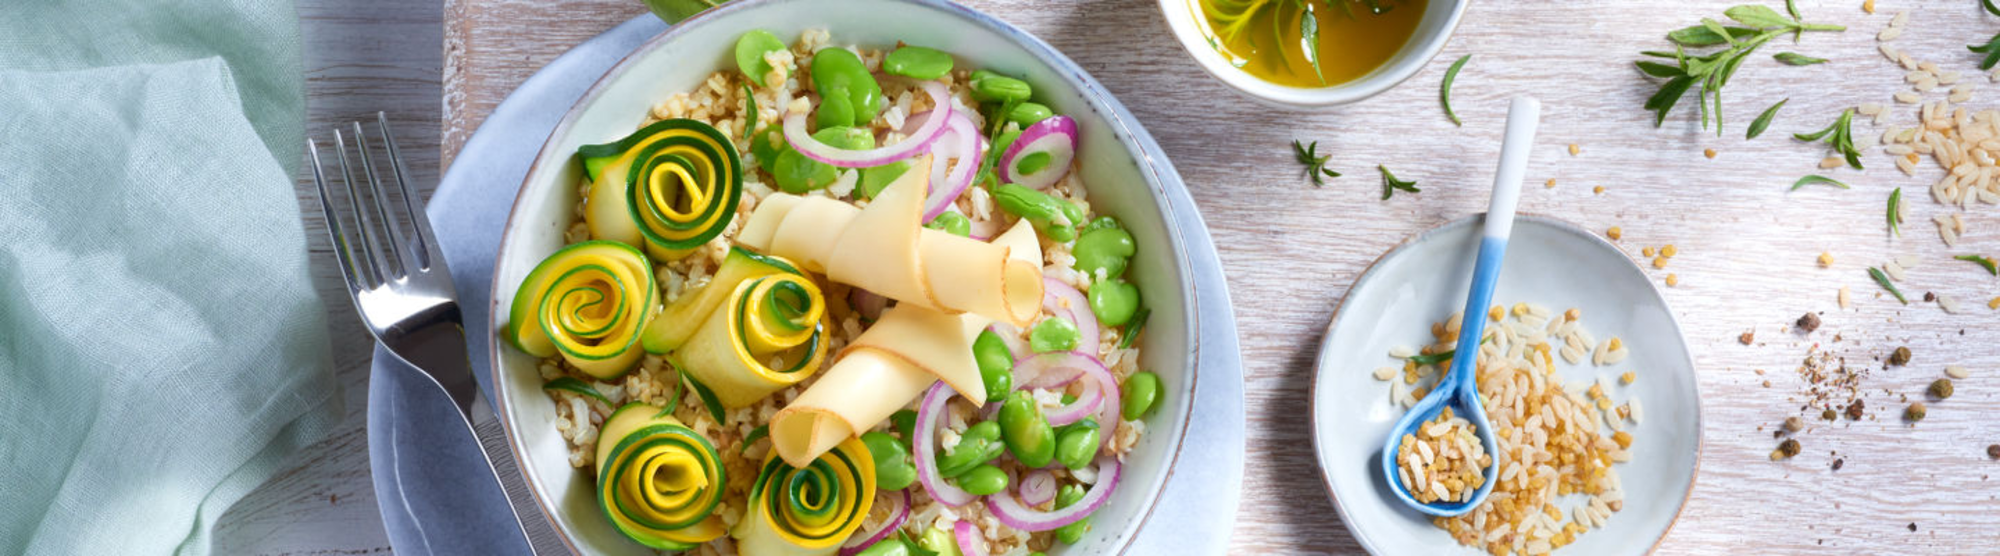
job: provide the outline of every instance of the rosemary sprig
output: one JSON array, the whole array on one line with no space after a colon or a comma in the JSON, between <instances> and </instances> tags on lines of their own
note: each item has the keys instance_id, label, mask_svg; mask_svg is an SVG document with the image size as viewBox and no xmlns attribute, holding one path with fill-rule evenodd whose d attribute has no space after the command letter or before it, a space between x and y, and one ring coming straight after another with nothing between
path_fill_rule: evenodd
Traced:
<instances>
[{"instance_id":1,"label":"rosemary sprig","mask_svg":"<svg viewBox=\"0 0 2000 556\"><path fill-rule=\"evenodd\" d=\"M1972 262L1979 265L1993 275L2000 276L2000 264L1996 264L1995 260L1979 255L1974 254L1972 255L1962 255L1954 257L1957 260Z\"/></svg>"},{"instance_id":2,"label":"rosemary sprig","mask_svg":"<svg viewBox=\"0 0 2000 556\"><path fill-rule=\"evenodd\" d=\"M1409 357L1407 360L1418 365L1427 365L1436 364L1451 359L1455 354L1455 350L1446 350L1448 351L1430 354L1422 354Z\"/></svg>"},{"instance_id":3,"label":"rosemary sprig","mask_svg":"<svg viewBox=\"0 0 2000 556\"><path fill-rule=\"evenodd\" d=\"M1827 128L1817 132L1809 134L1799 133L1793 135L1796 139L1809 142L1825 140L1837 152L1844 156L1849 166L1857 170L1864 169L1860 159L1860 151L1854 144L1851 131L1853 114L1852 108L1843 111L1836 121Z\"/></svg>"},{"instance_id":4,"label":"rosemary sprig","mask_svg":"<svg viewBox=\"0 0 2000 556\"><path fill-rule=\"evenodd\" d=\"M1386 201L1392 197L1395 191L1399 190L1414 193L1422 191L1416 187L1416 181L1411 181L1399 180L1384 166L1378 164L1378 169L1382 175L1383 181L1383 193L1381 199Z\"/></svg>"},{"instance_id":5,"label":"rosemary sprig","mask_svg":"<svg viewBox=\"0 0 2000 556\"><path fill-rule=\"evenodd\" d=\"M1836 186L1842 189L1851 189L1848 185L1834 179L1819 175L1808 175L1797 180L1790 190L1794 191L1807 185L1824 183L1825 184Z\"/></svg>"},{"instance_id":6,"label":"rosemary sprig","mask_svg":"<svg viewBox=\"0 0 2000 556\"><path fill-rule=\"evenodd\" d=\"M1892 193L1889 199L1886 211L1888 224L1889 228L1894 236L1900 237L1899 225L1904 221L1901 212L1901 190L1898 186Z\"/></svg>"},{"instance_id":7,"label":"rosemary sprig","mask_svg":"<svg viewBox=\"0 0 2000 556\"><path fill-rule=\"evenodd\" d=\"M1700 118L1705 129L1713 124L1719 136L1723 124L1721 91L1743 62L1760 47L1773 38L1788 33L1798 36L1807 31L1845 31L1845 26L1805 23L1797 14L1795 6L1787 5L1793 14L1790 18L1762 5L1739 5L1725 10L1724 15L1741 26L1727 26L1712 19L1703 19L1701 24L1669 32L1668 39L1676 45L1673 52L1647 51L1641 55L1675 61L1671 64L1642 60L1636 64L1648 76L1667 79L1643 107L1656 114L1656 127L1660 126L1673 107L1696 85ZM1688 48L1724 47L1706 54L1689 54Z\"/></svg>"},{"instance_id":8,"label":"rosemary sprig","mask_svg":"<svg viewBox=\"0 0 2000 556\"><path fill-rule=\"evenodd\" d=\"M1904 295L1893 285L1886 274L1878 268L1869 266L1868 270L1870 275L1878 285L1886 290L1890 293L1903 304L1907 306L1908 302Z\"/></svg>"},{"instance_id":9,"label":"rosemary sprig","mask_svg":"<svg viewBox=\"0 0 2000 556\"><path fill-rule=\"evenodd\" d=\"M1440 89L1440 97L1443 108L1450 121L1455 125L1462 126L1460 119L1455 115L1450 102L1450 92L1456 76L1472 56L1467 54L1455 61L1449 68L1445 74Z\"/></svg>"},{"instance_id":10,"label":"rosemary sprig","mask_svg":"<svg viewBox=\"0 0 2000 556\"><path fill-rule=\"evenodd\" d=\"M1760 114L1750 125L1746 133L1746 140L1754 139L1762 134L1769 126L1777 113L1789 100L1789 97L1773 105Z\"/></svg>"},{"instance_id":11,"label":"rosemary sprig","mask_svg":"<svg viewBox=\"0 0 2000 556\"><path fill-rule=\"evenodd\" d=\"M1303 144L1295 139L1292 143L1296 161L1305 167L1305 175L1310 178L1316 187L1324 186L1323 177L1341 177L1340 173L1326 167L1331 159L1331 155L1316 155L1317 141L1307 144Z\"/></svg>"},{"instance_id":12,"label":"rosemary sprig","mask_svg":"<svg viewBox=\"0 0 2000 556\"><path fill-rule=\"evenodd\" d=\"M1781 52L1773 56L1777 61L1794 66L1799 66L1819 64L1828 62L1828 59L1807 56L1792 52Z\"/></svg>"}]
</instances>

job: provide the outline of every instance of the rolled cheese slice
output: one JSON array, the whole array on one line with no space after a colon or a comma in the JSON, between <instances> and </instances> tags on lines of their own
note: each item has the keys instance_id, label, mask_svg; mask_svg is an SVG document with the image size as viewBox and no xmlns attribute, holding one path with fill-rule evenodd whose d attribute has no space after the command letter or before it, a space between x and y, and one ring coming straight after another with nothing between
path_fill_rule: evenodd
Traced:
<instances>
[{"instance_id":1,"label":"rolled cheese slice","mask_svg":"<svg viewBox=\"0 0 2000 556\"><path fill-rule=\"evenodd\" d=\"M976 314L951 315L912 304L899 304L883 314L882 318L845 348L823 377L772 418L768 429L776 453L791 465L805 465L836 446L873 427L913 401L938 380L943 380L967 399L986 399L987 394L971 349L975 339L993 320ZM1010 261L1040 261L1042 255L1034 230L1024 221L994 240L993 245L1008 247Z\"/></svg>"},{"instance_id":2,"label":"rolled cheese slice","mask_svg":"<svg viewBox=\"0 0 2000 556\"><path fill-rule=\"evenodd\" d=\"M735 240L760 252L796 261L808 270L825 274L829 280L859 287L900 302L949 314L972 313L1025 328L1038 314L1043 293L1039 242L1029 241L1036 253L1034 260L1009 255L1021 247L982 242L921 226L923 205L927 193L930 159L925 157L888 186L864 209L830 198L774 194L761 201Z\"/></svg>"}]
</instances>

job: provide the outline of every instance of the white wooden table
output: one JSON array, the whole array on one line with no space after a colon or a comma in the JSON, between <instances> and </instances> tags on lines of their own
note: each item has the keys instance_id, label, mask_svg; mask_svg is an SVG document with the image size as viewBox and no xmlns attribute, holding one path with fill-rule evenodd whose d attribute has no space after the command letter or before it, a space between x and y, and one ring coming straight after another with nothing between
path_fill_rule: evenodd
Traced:
<instances>
[{"instance_id":1,"label":"white wooden table","mask_svg":"<svg viewBox=\"0 0 2000 556\"><path fill-rule=\"evenodd\" d=\"M1668 293L1696 354L1707 428L1699 483L1662 553L1981 553L2000 540L2000 467L1983 454L2000 436L2000 315L1983 304L2000 293L2000 281L1948 256L1966 253L2000 254L2000 209L1985 205L1967 214L1967 242L1947 251L1928 220L1944 211L1924 194L1939 170L1903 177L1879 151L1868 157L1869 172L1824 171L1856 186L1852 191L1818 187L1787 193L1792 180L1817 170L1821 150L1786 136L1826 126L1843 107L1890 100L1904 74L1875 52L1875 34L1897 10L1916 10L1899 47L1951 69L1977 72L1964 46L2000 32L2000 18L1979 15L1973 2L1877 0L1877 15L1863 14L1860 0L1800 1L1808 20L1851 25L1850 32L1773 43L1743 69L1725 95L1730 124L1722 137L1700 131L1685 108L1657 130L1640 106L1655 86L1630 68L1639 50L1666 48L1665 31L1720 14L1729 2L1476 2L1441 59L1398 89L1358 105L1306 114L1279 113L1247 105L1196 69L1170 38L1154 3L1138 0L983 0L970 3L1036 33L1077 60L1129 106L1174 158L1220 243L1245 345L1250 450L1243 508L1232 530L1234 553L1355 553L1359 548L1338 521L1313 464L1304 408L1319 335L1347 287L1380 253L1427 227L1482 209L1508 96L1536 94L1547 107L1521 210L1565 218L1591 229L1623 228L1622 246L1637 260L1642 246L1676 245L1680 254L1654 278L1679 277ZM390 0L304 0L312 120L318 128L385 108L409 137L413 162L425 184L505 94L562 50L644 10L632 0L448 0L443 7ZM243 500L220 524L221 553L389 553L368 481L363 422L368 344L339 288L317 215L302 187L301 213L308 222L350 418L336 436L299 454L293 466ZM1793 370L1815 341L1863 366L1905 344L1917 354L1911 366L1873 373L1864 385L1870 418L1805 431L1802 455L1784 464L1768 461L1772 426L1799 411L1803 389ZM1947 316L1934 305L1881 299L1863 270L1904 252L1924 257L1902 288L1952 294L1977 311ZM1949 363L1975 373L1914 428L1901 423L1898 393L1915 397ZM1345 176L1318 190L1301 178L1286 145L1294 138L1318 141ZM1466 127L1453 128L1438 110L1436 89L1445 61L1474 53L1452 96ZM1882 226L1886 196L1899 185L1911 200L1904 237L1890 240ZM1380 202L1375 163L1417 180L1424 193ZM1763 106L1792 98L1766 136L1746 143L1742 128ZM1783 49L1833 59L1831 65L1780 68L1766 57ZM1823 312L1826 325L1810 338L1787 330L1806 311ZM2000 87L1982 78L1974 107L2000 107ZM1852 287L1856 307L1840 311L1834 293ZM1899 107L1894 123L1909 126L1915 110ZM1824 250L1836 259L1824 270L1813 259ZM1738 344L1739 333L1755 329L1755 345ZM1835 451L1845 466L1829 470Z\"/></svg>"}]
</instances>

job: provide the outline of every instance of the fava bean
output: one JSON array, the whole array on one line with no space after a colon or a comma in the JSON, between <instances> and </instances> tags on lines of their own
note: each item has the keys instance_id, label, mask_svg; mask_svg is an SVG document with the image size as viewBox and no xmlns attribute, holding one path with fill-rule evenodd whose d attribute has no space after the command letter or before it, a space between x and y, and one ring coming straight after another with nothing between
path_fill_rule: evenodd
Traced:
<instances>
[{"instance_id":1,"label":"fava bean","mask_svg":"<svg viewBox=\"0 0 2000 556\"><path fill-rule=\"evenodd\" d=\"M1053 111L1047 106L1032 102L1021 102L1008 115L1008 120L1025 128L1050 117L1054 115Z\"/></svg>"},{"instance_id":2,"label":"fava bean","mask_svg":"<svg viewBox=\"0 0 2000 556\"><path fill-rule=\"evenodd\" d=\"M893 413L890 418L893 427L901 436L905 442L913 442L915 421L918 415L915 411L906 409Z\"/></svg>"},{"instance_id":3,"label":"fava bean","mask_svg":"<svg viewBox=\"0 0 2000 556\"><path fill-rule=\"evenodd\" d=\"M1032 88L1024 81L980 69L971 76L970 83L975 99L985 102L1005 103L1010 101L1017 102L1026 102L1032 95Z\"/></svg>"},{"instance_id":4,"label":"fava bean","mask_svg":"<svg viewBox=\"0 0 2000 556\"><path fill-rule=\"evenodd\" d=\"M998 417L1003 439L1009 452L1027 468L1038 468L1046 466L1054 459L1055 440L1052 428L1042 414L1031 393L1026 391L1016 391L1007 397L1000 410Z\"/></svg>"},{"instance_id":5,"label":"fava bean","mask_svg":"<svg viewBox=\"0 0 2000 556\"><path fill-rule=\"evenodd\" d=\"M786 145L777 156L775 163L768 168L780 189L788 193L801 194L828 186L838 179L838 169L830 165L813 160ZM863 128L841 127L827 127L813 134L814 139L836 148L851 150L862 150L873 148L874 140L872 133Z\"/></svg>"},{"instance_id":6,"label":"fava bean","mask_svg":"<svg viewBox=\"0 0 2000 556\"><path fill-rule=\"evenodd\" d=\"M1136 244L1132 234L1120 228L1105 227L1091 230L1081 235L1072 250L1075 261L1073 268L1095 278L1102 272L1101 276L1108 278L1120 277L1128 266L1129 260L1136 252Z\"/></svg>"},{"instance_id":7,"label":"fava bean","mask_svg":"<svg viewBox=\"0 0 2000 556\"><path fill-rule=\"evenodd\" d=\"M941 214L931 222L925 225L926 228L941 230L962 237L969 237L971 221L959 213L948 211Z\"/></svg>"},{"instance_id":8,"label":"fava bean","mask_svg":"<svg viewBox=\"0 0 2000 556\"><path fill-rule=\"evenodd\" d=\"M1037 353L1043 353L1075 350L1080 339L1080 332L1072 322L1060 317L1051 317L1034 326L1029 333L1030 348Z\"/></svg>"},{"instance_id":9,"label":"fava bean","mask_svg":"<svg viewBox=\"0 0 2000 556\"><path fill-rule=\"evenodd\" d=\"M959 443L949 450L937 454L939 474L949 479L960 476L977 466L999 457L1006 448L1002 441L1002 429L999 423L991 421L984 421L973 425L961 434Z\"/></svg>"},{"instance_id":10,"label":"fava bean","mask_svg":"<svg viewBox=\"0 0 2000 556\"><path fill-rule=\"evenodd\" d=\"M886 538L860 552L855 556L910 556L909 546L897 538Z\"/></svg>"},{"instance_id":11,"label":"fava bean","mask_svg":"<svg viewBox=\"0 0 2000 556\"><path fill-rule=\"evenodd\" d=\"M1154 372L1142 371L1127 377L1122 386L1121 416L1127 420L1137 420L1148 414L1156 404L1161 394L1161 380Z\"/></svg>"},{"instance_id":12,"label":"fava bean","mask_svg":"<svg viewBox=\"0 0 2000 556\"><path fill-rule=\"evenodd\" d=\"M935 49L917 46L903 46L885 56L881 66L885 72L921 80L931 80L938 79L949 73L954 68L954 60L949 54Z\"/></svg>"},{"instance_id":13,"label":"fava bean","mask_svg":"<svg viewBox=\"0 0 2000 556\"><path fill-rule=\"evenodd\" d=\"M975 496L981 496L994 494L1006 489L1009 483L1007 476L1000 468L992 465L981 464L957 479L958 487Z\"/></svg>"},{"instance_id":14,"label":"fava bean","mask_svg":"<svg viewBox=\"0 0 2000 556\"><path fill-rule=\"evenodd\" d=\"M1010 350L1003 340L994 332L987 330L978 335L973 345L973 353L987 392L986 402L999 401L1012 390L1012 368L1015 363Z\"/></svg>"},{"instance_id":15,"label":"fava bean","mask_svg":"<svg viewBox=\"0 0 2000 556\"><path fill-rule=\"evenodd\" d=\"M908 487L916 480L916 470L910 459L912 454L906 443L885 433L871 431L862 435L861 439L868 448L874 461L879 488L886 490L898 490Z\"/></svg>"},{"instance_id":16,"label":"fava bean","mask_svg":"<svg viewBox=\"0 0 2000 556\"><path fill-rule=\"evenodd\" d=\"M932 552L939 556L963 556L959 548L954 535L950 530L934 526L925 530L918 540L919 547Z\"/></svg>"},{"instance_id":17,"label":"fava bean","mask_svg":"<svg viewBox=\"0 0 2000 556\"><path fill-rule=\"evenodd\" d=\"M814 84L821 97L819 123L822 127L863 125L874 120L883 108L884 101L880 87L861 60L852 52L839 48L825 48L814 55L811 70Z\"/></svg>"},{"instance_id":18,"label":"fava bean","mask_svg":"<svg viewBox=\"0 0 2000 556\"><path fill-rule=\"evenodd\" d=\"M1067 242L1075 239L1074 226L1082 217L1080 208L1069 202L1039 191L1015 184L1007 184L994 188L994 200L1003 210L1030 221L1041 233L1058 242Z\"/></svg>"},{"instance_id":19,"label":"fava bean","mask_svg":"<svg viewBox=\"0 0 2000 556\"><path fill-rule=\"evenodd\" d=\"M1087 301L1092 311L1101 325L1114 327L1123 325L1130 321L1138 309L1140 297L1137 287L1119 278L1110 278L1092 284L1088 290Z\"/></svg>"},{"instance_id":20,"label":"fava bean","mask_svg":"<svg viewBox=\"0 0 2000 556\"><path fill-rule=\"evenodd\" d=\"M1100 229L1111 228L1117 228L1122 229L1122 224L1115 217L1109 216L1100 216L1092 220L1081 229L1079 233L1086 233Z\"/></svg>"},{"instance_id":21,"label":"fava bean","mask_svg":"<svg viewBox=\"0 0 2000 556\"><path fill-rule=\"evenodd\" d=\"M1014 170L1017 175L1032 175L1046 168L1053 160L1053 155L1047 152L1032 152L1018 157L1014 162Z\"/></svg>"},{"instance_id":22,"label":"fava bean","mask_svg":"<svg viewBox=\"0 0 2000 556\"><path fill-rule=\"evenodd\" d=\"M1082 519L1057 529L1057 539L1067 544L1075 544L1090 530L1092 518L1087 516ZM1085 491L1081 485L1070 484L1062 487L1057 494L1055 508L1060 509L1075 504L1083 498Z\"/></svg>"},{"instance_id":23,"label":"fava bean","mask_svg":"<svg viewBox=\"0 0 2000 556\"><path fill-rule=\"evenodd\" d=\"M763 59L766 53L784 50L786 47L783 41L767 30L757 29L745 33L736 43L734 53L738 67L754 85L762 86L766 77L774 68Z\"/></svg>"},{"instance_id":24,"label":"fava bean","mask_svg":"<svg viewBox=\"0 0 2000 556\"><path fill-rule=\"evenodd\" d=\"M900 160L885 165L866 168L862 170L856 193L860 198L871 199L880 194L881 191L910 168L913 164L908 160Z\"/></svg>"},{"instance_id":25,"label":"fava bean","mask_svg":"<svg viewBox=\"0 0 2000 556\"><path fill-rule=\"evenodd\" d=\"M1055 461L1072 470L1078 470L1090 464L1097 453L1100 439L1100 427L1094 420L1086 419L1066 428L1057 439Z\"/></svg>"}]
</instances>

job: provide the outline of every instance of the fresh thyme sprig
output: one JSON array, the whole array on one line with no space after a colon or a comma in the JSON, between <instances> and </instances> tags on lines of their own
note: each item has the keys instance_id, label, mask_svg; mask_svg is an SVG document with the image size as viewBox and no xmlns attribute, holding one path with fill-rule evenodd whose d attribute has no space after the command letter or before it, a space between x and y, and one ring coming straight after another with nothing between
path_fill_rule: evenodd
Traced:
<instances>
[{"instance_id":1,"label":"fresh thyme sprig","mask_svg":"<svg viewBox=\"0 0 2000 556\"><path fill-rule=\"evenodd\" d=\"M1413 193L1417 193L1421 191L1416 185L1415 181L1398 180L1385 166L1377 165L1383 179L1383 189L1382 200L1388 200L1393 196L1394 192L1399 190Z\"/></svg>"},{"instance_id":2,"label":"fresh thyme sprig","mask_svg":"<svg viewBox=\"0 0 2000 556\"><path fill-rule=\"evenodd\" d=\"M1853 109L1847 109L1842 112L1835 122L1823 130L1809 134L1800 133L1793 136L1797 139L1810 142L1824 140L1832 146L1835 151L1843 155L1848 165L1857 170L1864 169L1860 159L1860 151L1854 144L1851 132L1853 113Z\"/></svg>"},{"instance_id":3,"label":"fresh thyme sprig","mask_svg":"<svg viewBox=\"0 0 2000 556\"><path fill-rule=\"evenodd\" d=\"M1660 126L1673 107L1691 90L1700 85L1696 91L1702 124L1706 128L1713 125L1720 136L1723 126L1721 91L1743 62L1760 47L1775 37L1790 33L1800 36L1807 31L1845 31L1845 26L1807 23L1797 16L1797 9L1788 3L1789 17L1762 5L1740 5L1727 9L1723 14L1741 26L1726 26L1712 19L1704 18L1700 24L1669 32L1668 39L1676 45L1673 52L1653 51L1641 52L1644 56L1673 60L1673 64L1644 60L1636 62L1637 68L1649 76L1666 79L1657 92L1643 106L1656 114L1656 127ZM1724 47L1708 54L1689 54L1688 48Z\"/></svg>"},{"instance_id":4,"label":"fresh thyme sprig","mask_svg":"<svg viewBox=\"0 0 2000 556\"><path fill-rule=\"evenodd\" d=\"M1331 159L1331 155L1316 155L1317 141L1307 144L1303 144L1295 139L1292 143L1296 161L1305 166L1305 175L1310 178L1316 187L1324 186L1323 177L1341 177L1340 173L1326 167Z\"/></svg>"}]
</instances>

